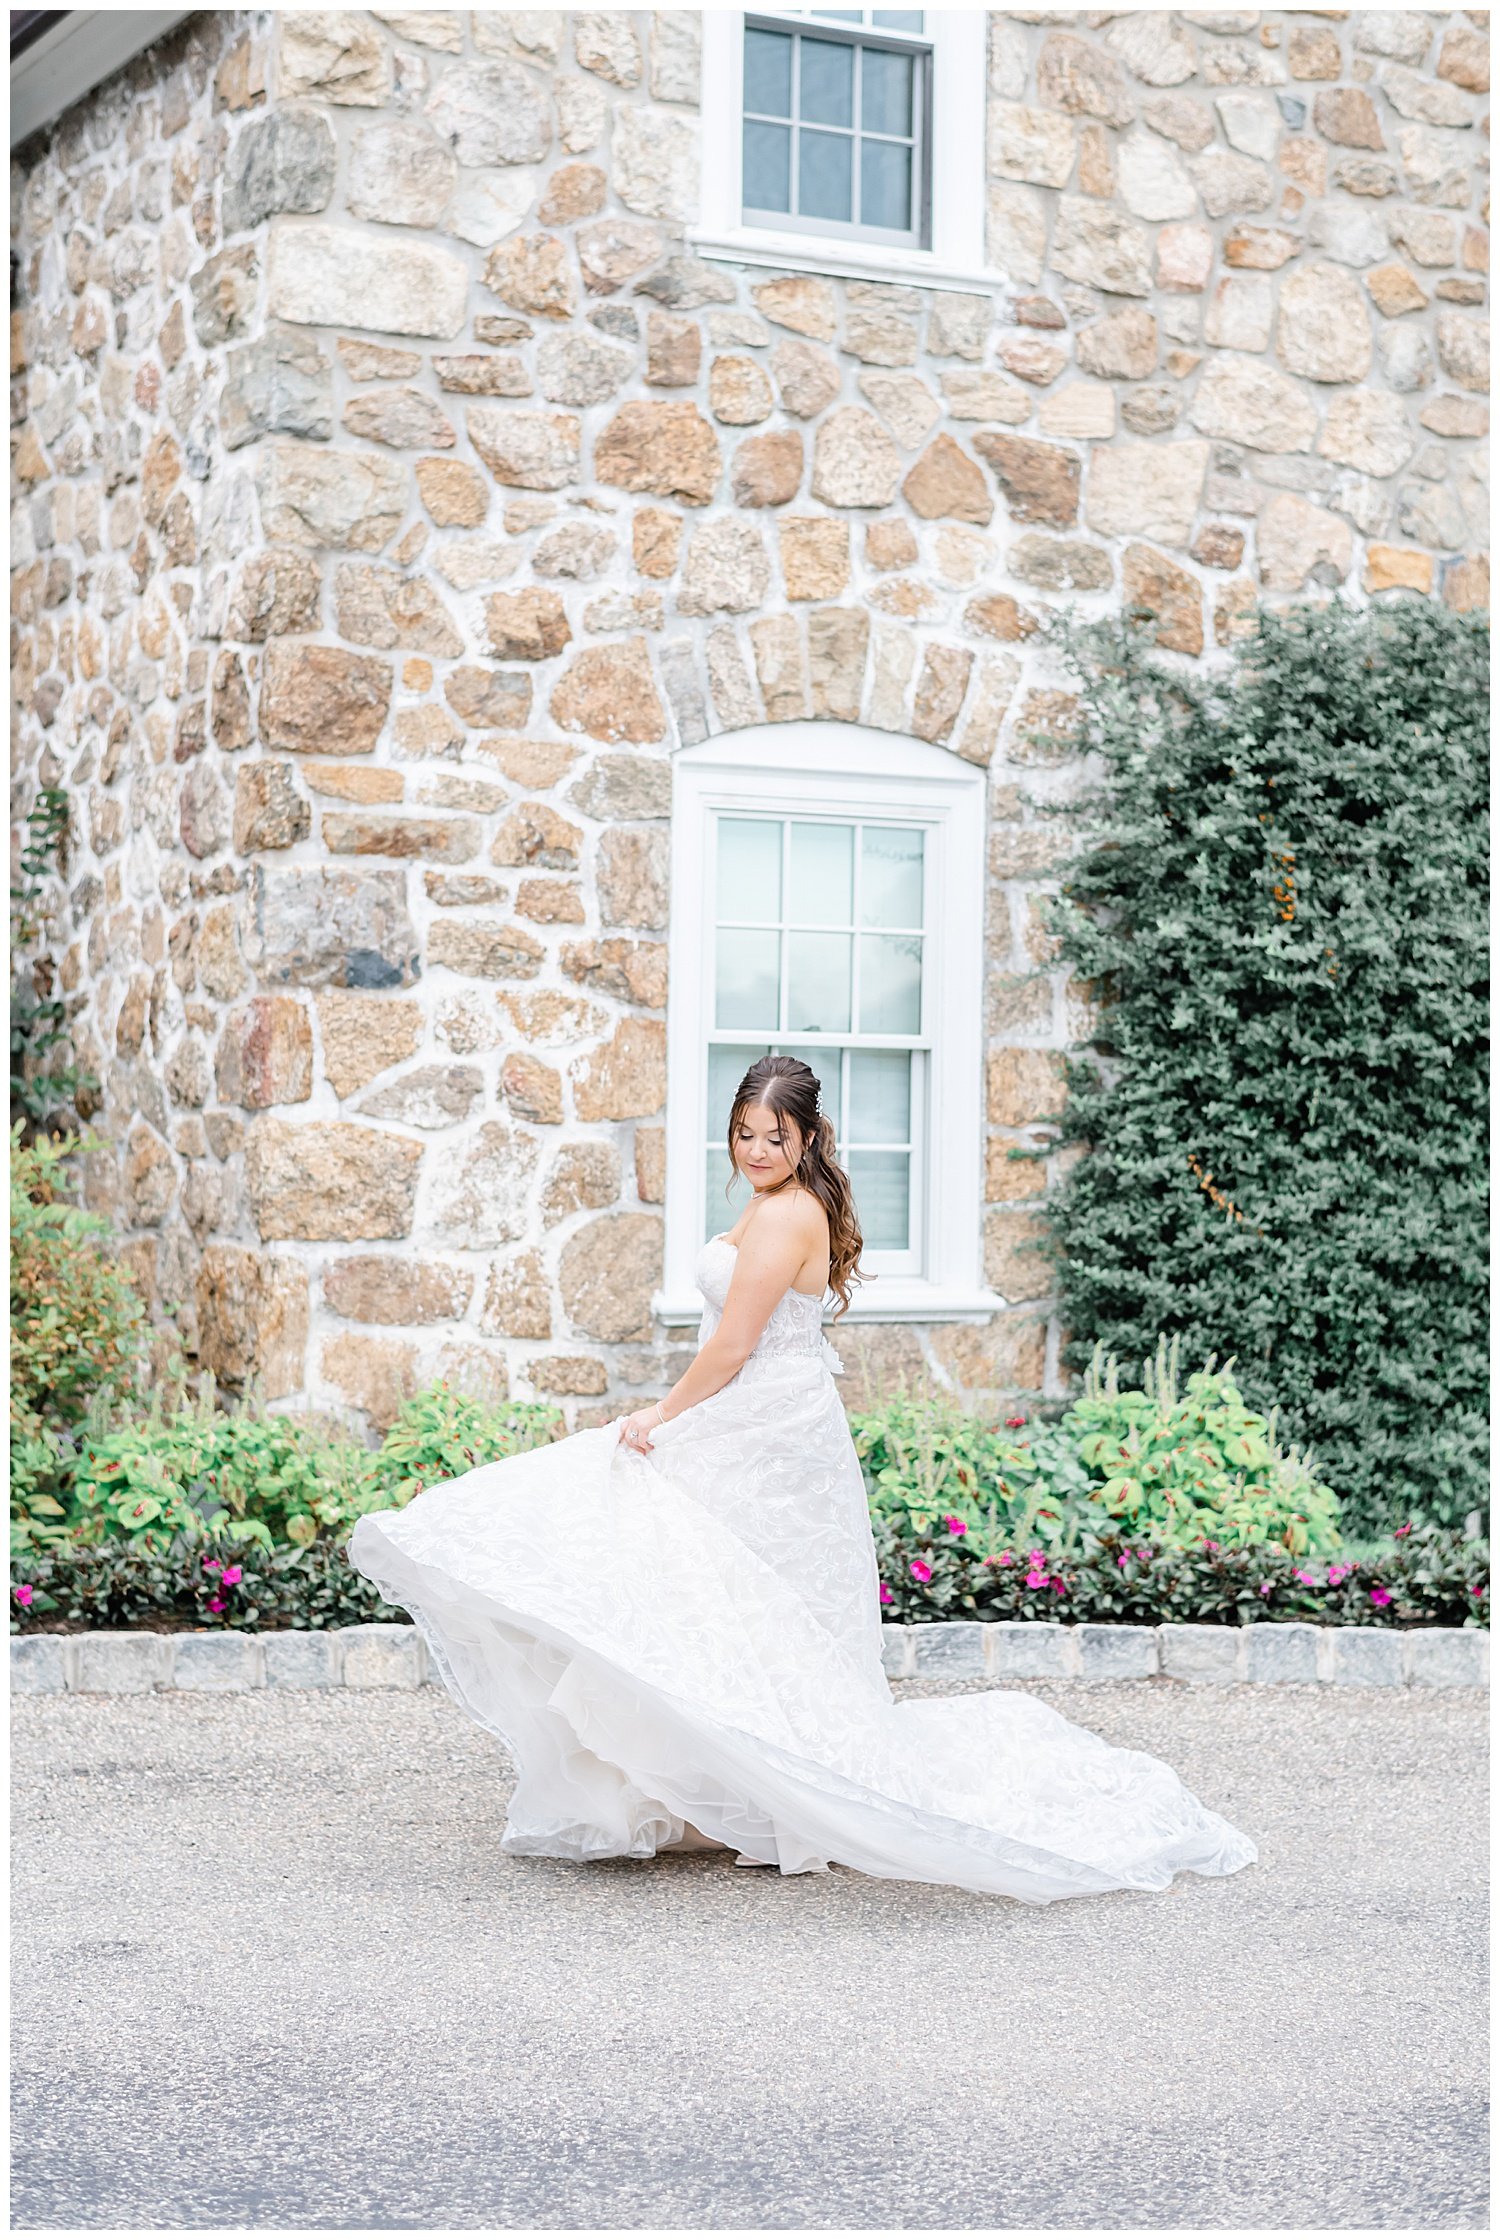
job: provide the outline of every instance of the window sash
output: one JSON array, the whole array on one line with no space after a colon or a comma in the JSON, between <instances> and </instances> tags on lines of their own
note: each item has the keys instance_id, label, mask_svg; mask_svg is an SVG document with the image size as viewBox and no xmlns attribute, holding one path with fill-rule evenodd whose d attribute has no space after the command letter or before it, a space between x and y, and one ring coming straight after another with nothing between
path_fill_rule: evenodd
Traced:
<instances>
[{"instance_id":1,"label":"window sash","mask_svg":"<svg viewBox=\"0 0 1500 2240\"><path fill-rule=\"evenodd\" d=\"M855 218L848 221L759 208L742 192L741 223L784 230L922 249L931 247L932 38L768 13L744 13L740 48L746 31L763 30L792 38L791 118L773 118L749 109L743 95L737 129L742 135L746 121L787 126L791 136L789 198L795 205L800 198L800 151L804 121L800 115L802 42L809 37L861 50L869 48L913 58L912 137L866 132L862 124L863 72L855 58L853 124L847 129L811 124L806 129L836 131L851 144L851 199L856 209L861 195L861 150L865 142L911 147L911 225L906 228L883 227Z\"/></svg>"}]
</instances>

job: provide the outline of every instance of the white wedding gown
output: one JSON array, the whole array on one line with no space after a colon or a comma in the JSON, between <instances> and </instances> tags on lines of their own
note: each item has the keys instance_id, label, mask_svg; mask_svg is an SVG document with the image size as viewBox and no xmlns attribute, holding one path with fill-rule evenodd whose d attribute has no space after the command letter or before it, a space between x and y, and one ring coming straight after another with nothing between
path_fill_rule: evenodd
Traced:
<instances>
[{"instance_id":1,"label":"white wedding gown","mask_svg":"<svg viewBox=\"0 0 1500 2240\"><path fill-rule=\"evenodd\" d=\"M624 1448L613 1424L475 1470L356 1524L350 1560L416 1622L453 1697L507 1746L518 1772L501 1848L570 1859L645 1858L684 1839L684 1824L786 1874L842 1865L876 1876L960 1886L1035 1903L1120 1888L1163 1890L1180 1870L1227 1875L1257 1858L1255 1843L1197 1800L1159 1758L1111 1744L1017 1688L895 1705L882 1666L877 1567L860 1469L833 1379L839 1361L821 1334L822 1301L788 1290L743 1368L723 1389L658 1430L649 1456ZM699 1343L713 1331L726 1296L736 1249L722 1236L705 1246L697 1273L707 1303Z\"/></svg>"}]
</instances>

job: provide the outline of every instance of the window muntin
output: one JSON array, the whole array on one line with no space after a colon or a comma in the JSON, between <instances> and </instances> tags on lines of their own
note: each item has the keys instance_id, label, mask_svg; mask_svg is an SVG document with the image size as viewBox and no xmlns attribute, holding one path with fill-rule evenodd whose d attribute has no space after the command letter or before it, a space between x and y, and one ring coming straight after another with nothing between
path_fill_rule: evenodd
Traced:
<instances>
[{"instance_id":1,"label":"window muntin","mask_svg":"<svg viewBox=\"0 0 1500 2240\"><path fill-rule=\"evenodd\" d=\"M744 17L741 220L749 223L878 240L907 247L926 247L929 243L931 47L922 11L789 11Z\"/></svg>"},{"instance_id":2,"label":"window muntin","mask_svg":"<svg viewBox=\"0 0 1500 2240\"><path fill-rule=\"evenodd\" d=\"M928 829L910 820L719 812L714 819L712 902L713 943L702 1204L704 1238L730 1226L750 1194L732 1167L721 1131L738 1081L754 1058L775 1050L800 1057L817 1072L860 1212L872 1271L919 1272L922 1265L922 1141L928 1073L927 988Z\"/></svg>"}]
</instances>

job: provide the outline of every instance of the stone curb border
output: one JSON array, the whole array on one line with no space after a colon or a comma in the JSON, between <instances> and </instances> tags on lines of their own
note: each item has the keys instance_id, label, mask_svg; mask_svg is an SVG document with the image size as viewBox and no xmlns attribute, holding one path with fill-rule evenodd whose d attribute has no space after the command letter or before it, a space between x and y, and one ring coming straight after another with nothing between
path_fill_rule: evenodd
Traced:
<instances>
[{"instance_id":1,"label":"stone curb border","mask_svg":"<svg viewBox=\"0 0 1500 2240\"><path fill-rule=\"evenodd\" d=\"M1370 1686L1487 1687L1490 1637L1483 1629L1399 1629L1264 1622L1242 1627L1171 1623L1155 1626L1027 1621L947 1622L882 1628L885 1669L890 1676L1049 1678L1103 1681L1161 1676L1197 1684L1319 1683ZM414 1626L365 1624L320 1631L185 1633L102 1631L72 1635L41 1632L11 1637L11 1683L13 1694L130 1694L163 1691L238 1692L260 1689L413 1689L433 1678L425 1643Z\"/></svg>"}]
</instances>

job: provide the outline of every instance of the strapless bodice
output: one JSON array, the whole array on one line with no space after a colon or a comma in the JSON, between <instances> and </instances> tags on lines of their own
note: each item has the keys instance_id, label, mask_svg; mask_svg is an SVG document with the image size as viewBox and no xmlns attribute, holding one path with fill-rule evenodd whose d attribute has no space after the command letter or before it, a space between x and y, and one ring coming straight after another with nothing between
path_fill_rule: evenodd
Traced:
<instances>
[{"instance_id":1,"label":"strapless bodice","mask_svg":"<svg viewBox=\"0 0 1500 2240\"><path fill-rule=\"evenodd\" d=\"M789 1288L775 1306L746 1365L766 1361L800 1357L820 1362L834 1374L841 1374L843 1366L833 1346L822 1336L822 1321L828 1298L803 1294ZM707 1306L698 1335L700 1345L713 1335L722 1314L734 1270L737 1248L722 1234L709 1239L700 1251L694 1275Z\"/></svg>"}]
</instances>

